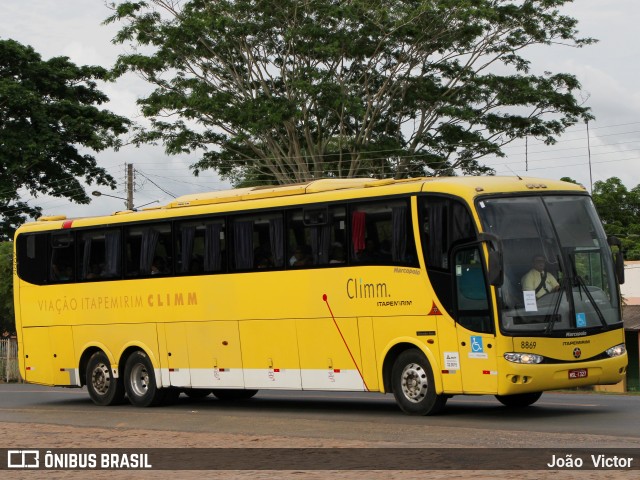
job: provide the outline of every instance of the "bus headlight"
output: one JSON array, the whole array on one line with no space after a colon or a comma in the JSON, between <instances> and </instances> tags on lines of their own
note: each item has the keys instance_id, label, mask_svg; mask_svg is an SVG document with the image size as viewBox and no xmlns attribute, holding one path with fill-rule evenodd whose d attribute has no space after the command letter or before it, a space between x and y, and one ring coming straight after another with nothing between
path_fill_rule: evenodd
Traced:
<instances>
[{"instance_id":1,"label":"bus headlight","mask_svg":"<svg viewBox=\"0 0 640 480\"><path fill-rule=\"evenodd\" d=\"M528 353L523 353L509 352L504 354L504 358L508 361L515 363L526 364L538 364L543 361L544 357L536 354Z\"/></svg>"},{"instance_id":2,"label":"bus headlight","mask_svg":"<svg viewBox=\"0 0 640 480\"><path fill-rule=\"evenodd\" d=\"M615 357L623 355L626 351L626 349L625 344L620 344L606 350L606 354L610 357Z\"/></svg>"}]
</instances>

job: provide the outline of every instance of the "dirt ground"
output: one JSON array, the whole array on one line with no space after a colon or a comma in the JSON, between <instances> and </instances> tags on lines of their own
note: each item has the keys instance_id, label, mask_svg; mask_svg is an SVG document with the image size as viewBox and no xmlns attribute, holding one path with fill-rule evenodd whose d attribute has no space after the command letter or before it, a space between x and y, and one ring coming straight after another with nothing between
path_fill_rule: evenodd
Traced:
<instances>
[{"instance_id":1,"label":"dirt ground","mask_svg":"<svg viewBox=\"0 0 640 480\"><path fill-rule=\"evenodd\" d=\"M0 423L0 447L13 449L28 448L134 448L148 447L159 448L221 448L225 447L246 448L288 447L305 448L367 447L386 448L404 446L396 442L376 442L279 436L275 435L264 436L210 433L190 433L173 431L90 428L43 424L6 423ZM336 471L332 470L316 471L163 471L103 471L90 471L91 479L139 479L151 477L155 479L194 479L198 478L225 479L322 479L329 478L338 480L369 479L468 479L479 480L499 478L525 480L536 480L541 478L594 480L604 478L602 471L439 471ZM49 479L56 478L87 478L89 472L85 471L4 470L0 474L1 478ZM587 438L580 438L580 444L591 447L614 443L615 438ZM614 471L608 470L605 478L638 479L638 471ZM575 444L576 436L567 434L565 439L562 434L554 436L554 446ZM441 447L441 444L425 445L425 447ZM625 447L639 447L627 443Z\"/></svg>"}]
</instances>

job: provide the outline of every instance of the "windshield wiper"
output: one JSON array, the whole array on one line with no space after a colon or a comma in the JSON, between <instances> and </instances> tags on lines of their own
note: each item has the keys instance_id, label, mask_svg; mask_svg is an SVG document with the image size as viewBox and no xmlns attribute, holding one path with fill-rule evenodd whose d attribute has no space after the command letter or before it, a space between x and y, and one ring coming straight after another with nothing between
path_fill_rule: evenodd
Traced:
<instances>
[{"instance_id":1,"label":"windshield wiper","mask_svg":"<svg viewBox=\"0 0 640 480\"><path fill-rule=\"evenodd\" d=\"M566 279L560 279L561 288L556 300L553 311L549 316L545 330L545 334L550 334L553 330L561 303L562 296L566 293L565 289Z\"/></svg>"},{"instance_id":2,"label":"windshield wiper","mask_svg":"<svg viewBox=\"0 0 640 480\"><path fill-rule=\"evenodd\" d=\"M574 278L576 279L579 291L583 291L592 305L601 323L605 327L609 326L608 325L601 310L598 306L596 302L588 288L585 281L581 276L577 274L577 271L574 259L569 254L569 257Z\"/></svg>"},{"instance_id":3,"label":"windshield wiper","mask_svg":"<svg viewBox=\"0 0 640 480\"><path fill-rule=\"evenodd\" d=\"M567 286L566 275L565 278L561 278L559 281L561 288L556 300L554 307L546 326L545 330L545 334L550 334L554 328L554 324L556 320L561 303L562 296L565 292L567 294L567 298L569 301L569 293L565 290L571 286ZM560 259L557 255L557 262L561 272L562 272Z\"/></svg>"}]
</instances>

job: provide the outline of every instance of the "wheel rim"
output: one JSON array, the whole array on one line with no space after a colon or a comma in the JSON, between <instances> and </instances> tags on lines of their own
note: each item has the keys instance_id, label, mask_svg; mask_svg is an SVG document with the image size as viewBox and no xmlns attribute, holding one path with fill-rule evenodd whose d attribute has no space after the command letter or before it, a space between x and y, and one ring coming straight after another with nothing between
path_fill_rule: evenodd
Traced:
<instances>
[{"instance_id":1,"label":"wheel rim","mask_svg":"<svg viewBox=\"0 0 640 480\"><path fill-rule=\"evenodd\" d=\"M133 367L131 374L130 383L133 393L137 396L142 397L147 393L149 385L149 374L146 368L143 364L138 364Z\"/></svg>"},{"instance_id":2,"label":"wheel rim","mask_svg":"<svg viewBox=\"0 0 640 480\"><path fill-rule=\"evenodd\" d=\"M93 389L97 394L101 395L105 395L108 393L111 383L111 378L109 368L106 364L102 363L98 363L94 368L91 377L91 382Z\"/></svg>"},{"instance_id":3,"label":"wheel rim","mask_svg":"<svg viewBox=\"0 0 640 480\"><path fill-rule=\"evenodd\" d=\"M428 381L426 372L421 365L414 363L410 363L403 369L401 378L402 390L406 398L413 403L418 403L425 398L428 388Z\"/></svg>"}]
</instances>

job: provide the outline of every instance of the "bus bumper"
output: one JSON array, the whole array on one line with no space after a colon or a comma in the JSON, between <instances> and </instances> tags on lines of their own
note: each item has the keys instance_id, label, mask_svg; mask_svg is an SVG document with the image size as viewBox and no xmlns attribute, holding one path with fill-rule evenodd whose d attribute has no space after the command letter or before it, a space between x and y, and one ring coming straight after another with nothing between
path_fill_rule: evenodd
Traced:
<instances>
[{"instance_id":1,"label":"bus bumper","mask_svg":"<svg viewBox=\"0 0 640 480\"><path fill-rule=\"evenodd\" d=\"M499 368L498 395L511 395L515 394L581 387L593 385L615 384L625 379L628 361L627 353L616 357L584 362L572 362L556 364L514 364L503 359L499 359Z\"/></svg>"}]
</instances>

